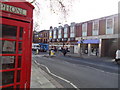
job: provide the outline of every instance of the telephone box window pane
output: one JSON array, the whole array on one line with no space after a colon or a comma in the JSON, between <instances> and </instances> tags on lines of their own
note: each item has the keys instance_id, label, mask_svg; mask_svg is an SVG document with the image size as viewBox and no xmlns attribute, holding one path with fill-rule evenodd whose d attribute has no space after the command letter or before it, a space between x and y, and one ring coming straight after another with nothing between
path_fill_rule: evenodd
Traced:
<instances>
[{"instance_id":1,"label":"telephone box window pane","mask_svg":"<svg viewBox=\"0 0 120 90\"><path fill-rule=\"evenodd\" d=\"M0 86L2 86L2 72L0 72Z\"/></svg>"},{"instance_id":2,"label":"telephone box window pane","mask_svg":"<svg viewBox=\"0 0 120 90\"><path fill-rule=\"evenodd\" d=\"M2 46L2 40L0 40L0 55L2 52L2 48L1 50Z\"/></svg>"},{"instance_id":3,"label":"telephone box window pane","mask_svg":"<svg viewBox=\"0 0 120 90\"><path fill-rule=\"evenodd\" d=\"M18 71L17 72L17 82L20 82L20 78L21 74L20 76L21 72L20 70Z\"/></svg>"},{"instance_id":4,"label":"telephone box window pane","mask_svg":"<svg viewBox=\"0 0 120 90\"><path fill-rule=\"evenodd\" d=\"M21 68L21 64L22 58L21 56L18 56L18 68Z\"/></svg>"},{"instance_id":5,"label":"telephone box window pane","mask_svg":"<svg viewBox=\"0 0 120 90\"><path fill-rule=\"evenodd\" d=\"M10 71L6 72L2 72L2 85L13 84L14 82L14 71Z\"/></svg>"},{"instance_id":6,"label":"telephone box window pane","mask_svg":"<svg viewBox=\"0 0 120 90\"><path fill-rule=\"evenodd\" d=\"M21 40L22 40L23 34L23 27L20 27L20 33L19 31L20 35L19 33L20 39Z\"/></svg>"},{"instance_id":7,"label":"telephone box window pane","mask_svg":"<svg viewBox=\"0 0 120 90\"><path fill-rule=\"evenodd\" d=\"M0 62L0 66L2 66L1 70L2 68L2 70L6 69L10 69L15 68L15 56L1 56Z\"/></svg>"},{"instance_id":8,"label":"telephone box window pane","mask_svg":"<svg viewBox=\"0 0 120 90\"><path fill-rule=\"evenodd\" d=\"M0 48L0 51L2 51L3 54L15 54L16 50L16 43L17 42L13 41L2 40L2 48ZM1 50L1 49L2 49L3 50Z\"/></svg>"},{"instance_id":9,"label":"telephone box window pane","mask_svg":"<svg viewBox=\"0 0 120 90\"><path fill-rule=\"evenodd\" d=\"M0 27L2 27L2 38L12 39L16 39L17 33L17 26L13 26L2 24L0 24ZM1 39L1 35L0 37Z\"/></svg>"},{"instance_id":10,"label":"telephone box window pane","mask_svg":"<svg viewBox=\"0 0 120 90\"><path fill-rule=\"evenodd\" d=\"M18 47L19 51L18 52L20 55L22 52L22 42L18 42L19 46Z\"/></svg>"},{"instance_id":11,"label":"telephone box window pane","mask_svg":"<svg viewBox=\"0 0 120 90\"><path fill-rule=\"evenodd\" d=\"M2 70L2 56L0 56L0 70Z\"/></svg>"}]
</instances>

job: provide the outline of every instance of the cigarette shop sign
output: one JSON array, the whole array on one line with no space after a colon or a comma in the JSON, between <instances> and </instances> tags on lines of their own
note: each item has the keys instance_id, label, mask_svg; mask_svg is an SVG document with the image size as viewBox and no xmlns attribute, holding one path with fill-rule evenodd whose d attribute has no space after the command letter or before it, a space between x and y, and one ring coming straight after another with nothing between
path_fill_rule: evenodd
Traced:
<instances>
[{"instance_id":1,"label":"cigarette shop sign","mask_svg":"<svg viewBox=\"0 0 120 90\"><path fill-rule=\"evenodd\" d=\"M9 5L2 3L0 3L0 10L11 12L17 14L23 15L27 15L27 10L20 8Z\"/></svg>"}]
</instances>

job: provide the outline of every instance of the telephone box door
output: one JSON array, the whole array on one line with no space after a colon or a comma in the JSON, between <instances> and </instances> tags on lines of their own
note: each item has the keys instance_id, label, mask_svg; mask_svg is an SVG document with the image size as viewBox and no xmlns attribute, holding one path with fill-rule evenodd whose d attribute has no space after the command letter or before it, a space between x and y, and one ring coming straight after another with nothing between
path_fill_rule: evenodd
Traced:
<instances>
[{"instance_id":1,"label":"telephone box door","mask_svg":"<svg viewBox=\"0 0 120 90\"><path fill-rule=\"evenodd\" d=\"M0 48L0 57L1 55L0 62L0 73L2 77L0 78L2 79L0 85L1 88L25 88L27 87L27 83L30 83L27 81L29 77L30 79L30 72L29 68L31 68L30 59L26 56L29 54L30 42L29 44L30 40L29 29L28 27L29 23L21 22L23 21L18 21L2 18L0 18L3 21L1 22L0 23L0 27L2 27L0 31L2 31L2 35L0 35L0 43L2 44L2 48Z\"/></svg>"}]
</instances>

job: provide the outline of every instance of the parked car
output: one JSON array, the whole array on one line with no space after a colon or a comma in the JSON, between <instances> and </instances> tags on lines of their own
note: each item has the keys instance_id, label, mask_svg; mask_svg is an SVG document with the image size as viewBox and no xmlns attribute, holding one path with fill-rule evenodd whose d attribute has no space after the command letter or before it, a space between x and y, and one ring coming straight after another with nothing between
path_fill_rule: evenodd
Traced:
<instances>
[{"instance_id":1,"label":"parked car","mask_svg":"<svg viewBox=\"0 0 120 90\"><path fill-rule=\"evenodd\" d=\"M120 64L120 50L117 50L116 53L115 61L119 64Z\"/></svg>"},{"instance_id":2,"label":"parked car","mask_svg":"<svg viewBox=\"0 0 120 90\"><path fill-rule=\"evenodd\" d=\"M40 50L40 45L38 44L32 44L32 50L38 50L36 49Z\"/></svg>"}]
</instances>

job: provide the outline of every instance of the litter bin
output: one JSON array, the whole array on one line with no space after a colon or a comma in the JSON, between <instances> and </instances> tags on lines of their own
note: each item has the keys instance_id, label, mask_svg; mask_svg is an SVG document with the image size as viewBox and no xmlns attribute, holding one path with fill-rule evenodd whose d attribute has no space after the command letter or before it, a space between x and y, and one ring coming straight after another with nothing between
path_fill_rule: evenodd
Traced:
<instances>
[{"instance_id":1,"label":"litter bin","mask_svg":"<svg viewBox=\"0 0 120 90\"><path fill-rule=\"evenodd\" d=\"M53 50L52 49L50 54L52 55L50 56L54 56L55 55L55 51Z\"/></svg>"}]
</instances>

